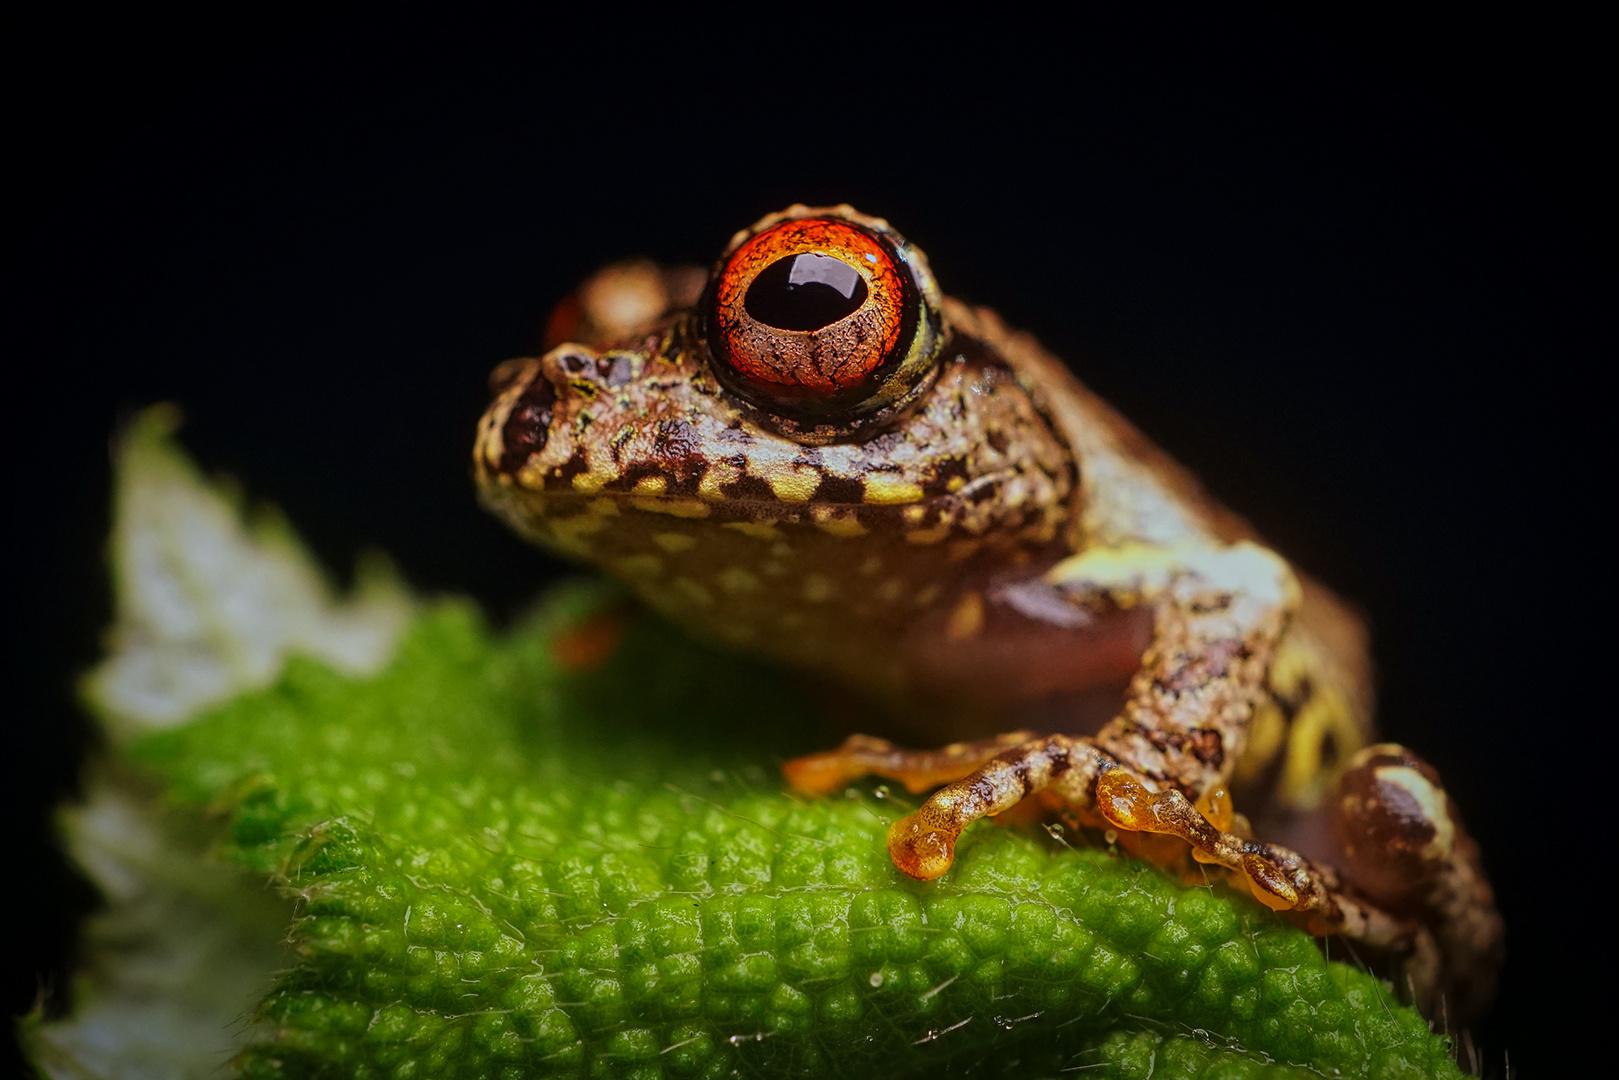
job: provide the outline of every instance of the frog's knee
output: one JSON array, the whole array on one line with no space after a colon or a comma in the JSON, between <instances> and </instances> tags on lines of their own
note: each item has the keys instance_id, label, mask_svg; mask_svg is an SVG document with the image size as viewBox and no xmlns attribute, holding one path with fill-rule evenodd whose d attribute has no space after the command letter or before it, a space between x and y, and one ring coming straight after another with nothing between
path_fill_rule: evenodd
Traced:
<instances>
[{"instance_id":1,"label":"frog's knee","mask_svg":"<svg viewBox=\"0 0 1619 1080\"><path fill-rule=\"evenodd\" d=\"M1391 909L1421 902L1425 890L1455 857L1458 830L1452 804L1435 769L1412 752L1396 744L1377 744L1356 753L1328 801L1334 833L1342 853L1342 869L1360 889Z\"/></svg>"}]
</instances>

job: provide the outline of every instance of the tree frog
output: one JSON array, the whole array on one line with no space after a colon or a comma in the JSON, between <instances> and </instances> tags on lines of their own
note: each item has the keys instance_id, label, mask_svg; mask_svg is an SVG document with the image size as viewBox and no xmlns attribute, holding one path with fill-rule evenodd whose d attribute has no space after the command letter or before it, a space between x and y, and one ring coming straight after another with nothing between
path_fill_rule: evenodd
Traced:
<instances>
[{"instance_id":1,"label":"tree frog","mask_svg":"<svg viewBox=\"0 0 1619 1080\"><path fill-rule=\"evenodd\" d=\"M891 826L888 851L899 871L925 881L948 872L958 836L980 818L1035 810L1090 825L1162 864L1221 869L1263 903L1323 935L1339 935L1399 962L1420 1005L1465 1017L1489 1001L1503 928L1475 845L1435 771L1406 748L1374 742L1371 668L1363 623L1325 587L1298 571L1026 334L941 292L924 254L883 220L843 207L793 206L735 234L710 272L633 261L603 269L553 312L545 355L500 364L476 439L473 467L482 503L531 541L619 576L651 607L698 633L832 679L886 705L895 742L862 734L784 767L789 784L807 794L829 793L871 773L930 796Z\"/></svg>"}]
</instances>

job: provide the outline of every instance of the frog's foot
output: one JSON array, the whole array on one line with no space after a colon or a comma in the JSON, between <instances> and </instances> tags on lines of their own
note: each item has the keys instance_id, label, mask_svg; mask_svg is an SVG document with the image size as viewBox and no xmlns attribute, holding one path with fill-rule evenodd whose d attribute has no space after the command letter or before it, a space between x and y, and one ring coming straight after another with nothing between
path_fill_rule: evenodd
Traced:
<instances>
[{"instance_id":1,"label":"frog's foot","mask_svg":"<svg viewBox=\"0 0 1619 1080\"><path fill-rule=\"evenodd\" d=\"M1039 791L1053 794L1082 820L1097 821L1122 831L1173 836L1188 843L1197 861L1225 867L1242 877L1252 894L1270 909L1288 913L1316 934L1339 934L1359 943L1407 957L1407 972L1420 995L1437 980L1438 955L1431 935L1417 922L1394 915L1346 891L1336 872L1316 865L1290 849L1253 840L1228 831L1235 820L1228 801L1218 795L1200 800L1201 810L1176 789L1154 791L1140 777L1086 738L1052 734L1000 753L976 771L934 793L916 812L893 823L888 834L889 852L897 868L915 879L932 880L950 869L958 836L974 821L1002 813Z\"/></svg>"},{"instance_id":2,"label":"frog's foot","mask_svg":"<svg viewBox=\"0 0 1619 1080\"><path fill-rule=\"evenodd\" d=\"M1104 773L1119 766L1089 739L1058 734L1023 741L992 756L983 765L935 792L917 811L894 822L888 833L888 849L897 869L918 880L933 880L948 870L953 861L956 840L968 825L981 818L995 816L1013 808L1035 793L1049 790L1064 803L1083 811L1087 803L1093 804L1096 783Z\"/></svg>"},{"instance_id":3,"label":"frog's foot","mask_svg":"<svg viewBox=\"0 0 1619 1080\"><path fill-rule=\"evenodd\" d=\"M957 743L933 750L909 750L882 739L856 733L835 750L798 757L783 766L783 774L795 791L811 795L826 795L863 776L874 775L901 783L913 795L968 776L997 755L1029 742L1034 736L1030 732L1018 731L983 740Z\"/></svg>"}]
</instances>

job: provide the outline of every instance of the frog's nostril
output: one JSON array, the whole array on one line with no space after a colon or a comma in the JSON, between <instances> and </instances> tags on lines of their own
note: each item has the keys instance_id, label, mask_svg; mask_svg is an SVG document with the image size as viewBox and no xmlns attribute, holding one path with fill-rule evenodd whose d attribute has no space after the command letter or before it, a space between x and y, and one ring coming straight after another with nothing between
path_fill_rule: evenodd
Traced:
<instances>
[{"instance_id":1,"label":"frog's nostril","mask_svg":"<svg viewBox=\"0 0 1619 1080\"><path fill-rule=\"evenodd\" d=\"M596 362L596 369L599 380L610 388L619 389L631 382L635 378L637 366L634 356L626 353L614 353L607 356L599 357Z\"/></svg>"},{"instance_id":2,"label":"frog's nostril","mask_svg":"<svg viewBox=\"0 0 1619 1080\"><path fill-rule=\"evenodd\" d=\"M541 374L537 373L512 408L502 429L503 452L499 468L503 473L514 474L529 460L530 456L543 450L548 439L553 409L558 397L552 383Z\"/></svg>"}]
</instances>

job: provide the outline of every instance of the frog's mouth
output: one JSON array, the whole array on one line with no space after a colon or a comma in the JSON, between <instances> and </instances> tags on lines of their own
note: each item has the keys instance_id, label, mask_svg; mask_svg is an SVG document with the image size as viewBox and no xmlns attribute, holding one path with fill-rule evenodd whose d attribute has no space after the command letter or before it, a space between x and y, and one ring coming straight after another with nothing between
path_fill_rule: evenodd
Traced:
<instances>
[{"instance_id":1,"label":"frog's mouth","mask_svg":"<svg viewBox=\"0 0 1619 1080\"><path fill-rule=\"evenodd\" d=\"M942 371L930 398L902 424L859 442L807 446L751 424L690 354L670 349L596 351L565 345L538 359L513 361L496 370L497 396L480 425L474 464L484 502L531 539L575 557L594 560L604 548L620 547L618 533L684 529L708 542L725 533L766 536L781 530L803 530L872 548L894 542L915 553L943 545L959 563L984 550L1040 550L1056 540L1078 480L1066 450L1005 368L962 352ZM833 570L851 557L827 552ZM653 518L645 528L630 522Z\"/></svg>"},{"instance_id":2,"label":"frog's mouth","mask_svg":"<svg viewBox=\"0 0 1619 1080\"><path fill-rule=\"evenodd\" d=\"M475 461L480 483L505 482L536 492L647 501L701 502L737 518L846 518L849 510L899 513L901 529L925 528L947 504L969 533L1021 528L1029 517L1064 511L1079 482L1065 442L998 352L977 339L955 334L926 393L911 411L886 428L832 443L807 443L756 422L756 409L734 399L715 377L685 318L677 318L631 348L595 349L566 343L537 359L509 361L490 378L496 395L480 426ZM693 506L675 512L705 516Z\"/></svg>"},{"instance_id":3,"label":"frog's mouth","mask_svg":"<svg viewBox=\"0 0 1619 1080\"><path fill-rule=\"evenodd\" d=\"M807 447L753 426L697 370L648 372L647 368L671 366L632 352L595 353L566 345L540 359L513 361L496 370L497 396L480 425L474 465L487 500L499 487L524 492L526 532L542 517L566 534L572 519L640 513L726 524L806 522L851 536L865 532L853 516L863 509L922 502L944 493L951 477L941 476L923 485L896 478L896 469L875 467L867 460L880 451Z\"/></svg>"}]
</instances>

